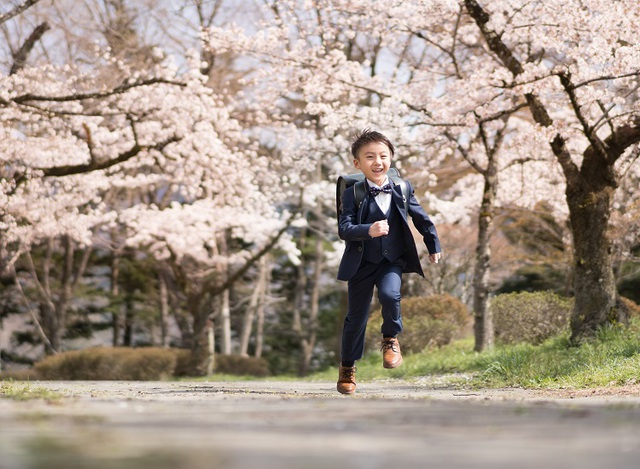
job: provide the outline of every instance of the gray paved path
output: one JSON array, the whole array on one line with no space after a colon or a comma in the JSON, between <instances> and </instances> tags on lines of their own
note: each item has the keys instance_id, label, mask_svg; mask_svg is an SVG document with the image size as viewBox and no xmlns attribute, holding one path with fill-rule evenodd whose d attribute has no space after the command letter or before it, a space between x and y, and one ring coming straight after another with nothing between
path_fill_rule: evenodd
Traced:
<instances>
[{"instance_id":1,"label":"gray paved path","mask_svg":"<svg viewBox=\"0 0 640 469\"><path fill-rule=\"evenodd\" d=\"M337 395L334 382L33 382L31 388L46 388L65 397L53 401L0 399L0 469L81 468L227 469L400 468L565 468L640 468L640 395L560 398L553 394L518 390L489 390L471 391L435 389L425 384L396 381L360 383L356 396Z\"/></svg>"}]
</instances>

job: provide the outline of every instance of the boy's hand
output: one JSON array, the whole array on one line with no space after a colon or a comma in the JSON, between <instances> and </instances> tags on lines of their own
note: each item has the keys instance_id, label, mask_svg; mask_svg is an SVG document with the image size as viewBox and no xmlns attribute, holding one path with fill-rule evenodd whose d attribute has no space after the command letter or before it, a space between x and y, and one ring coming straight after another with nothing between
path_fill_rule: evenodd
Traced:
<instances>
[{"instance_id":1,"label":"boy's hand","mask_svg":"<svg viewBox=\"0 0 640 469\"><path fill-rule=\"evenodd\" d=\"M439 263L439 261L441 257L441 253L437 253L433 254L430 254L429 256L429 260L430 262L435 264Z\"/></svg>"},{"instance_id":2,"label":"boy's hand","mask_svg":"<svg viewBox=\"0 0 640 469\"><path fill-rule=\"evenodd\" d=\"M372 238L388 235L389 230L389 226L387 220L381 220L373 223L369 229L368 233Z\"/></svg>"}]
</instances>

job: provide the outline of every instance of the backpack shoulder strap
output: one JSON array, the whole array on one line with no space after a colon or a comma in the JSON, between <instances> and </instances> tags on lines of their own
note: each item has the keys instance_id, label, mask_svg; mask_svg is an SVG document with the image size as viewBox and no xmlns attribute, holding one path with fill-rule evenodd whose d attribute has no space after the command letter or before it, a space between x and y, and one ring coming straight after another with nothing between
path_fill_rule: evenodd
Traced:
<instances>
[{"instance_id":1,"label":"backpack shoulder strap","mask_svg":"<svg viewBox=\"0 0 640 469\"><path fill-rule=\"evenodd\" d=\"M356 211L360 206L364 198L366 191L366 184L364 180L357 182L353 184L354 193L356 205Z\"/></svg>"},{"instance_id":2,"label":"backpack shoulder strap","mask_svg":"<svg viewBox=\"0 0 640 469\"><path fill-rule=\"evenodd\" d=\"M402 180L401 186L401 190L402 192L405 211L408 215L408 208L410 196L409 191L409 186L407 182L408 181Z\"/></svg>"},{"instance_id":3,"label":"backpack shoulder strap","mask_svg":"<svg viewBox=\"0 0 640 469\"><path fill-rule=\"evenodd\" d=\"M390 175L390 177L394 183L400 185L404 204L405 212L408 212L409 198L410 200L409 187L407 181L398 176Z\"/></svg>"}]
</instances>

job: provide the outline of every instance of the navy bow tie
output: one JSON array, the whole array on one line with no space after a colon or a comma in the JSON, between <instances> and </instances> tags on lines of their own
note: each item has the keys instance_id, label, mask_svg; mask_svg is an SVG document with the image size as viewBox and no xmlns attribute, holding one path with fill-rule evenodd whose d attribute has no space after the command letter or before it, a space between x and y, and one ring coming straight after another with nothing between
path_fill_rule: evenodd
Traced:
<instances>
[{"instance_id":1,"label":"navy bow tie","mask_svg":"<svg viewBox=\"0 0 640 469\"><path fill-rule=\"evenodd\" d=\"M370 189L370 193L374 198L382 192L387 193L391 193L392 191L390 184L386 184L386 185L380 188L378 187L371 187Z\"/></svg>"}]
</instances>

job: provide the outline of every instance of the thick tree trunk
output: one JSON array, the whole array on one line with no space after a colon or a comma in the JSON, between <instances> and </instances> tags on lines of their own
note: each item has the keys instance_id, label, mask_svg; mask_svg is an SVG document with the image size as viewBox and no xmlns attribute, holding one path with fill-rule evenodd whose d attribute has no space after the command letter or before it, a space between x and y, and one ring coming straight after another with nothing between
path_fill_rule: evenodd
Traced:
<instances>
[{"instance_id":1,"label":"thick tree trunk","mask_svg":"<svg viewBox=\"0 0 640 469\"><path fill-rule=\"evenodd\" d=\"M180 347L187 349L191 349L193 341L193 329L191 319L191 315L183 311L178 307L172 308L174 318L180 332Z\"/></svg>"},{"instance_id":2,"label":"thick tree trunk","mask_svg":"<svg viewBox=\"0 0 640 469\"><path fill-rule=\"evenodd\" d=\"M193 337L191 345L191 351L189 359L189 365L188 374L192 376L202 376L206 375L209 367L209 345L210 341L209 332L209 326L213 327L212 315L210 309L201 304L201 298L191 298L189 310L193 312Z\"/></svg>"},{"instance_id":3,"label":"thick tree trunk","mask_svg":"<svg viewBox=\"0 0 640 469\"><path fill-rule=\"evenodd\" d=\"M572 342L577 343L584 337L592 336L600 326L613 323L626 323L628 319L617 305L618 297L611 256L611 243L607 233L610 214L611 199L614 191L612 187L605 187L600 190L586 193L568 193L568 201L570 209L570 216L574 245L574 260L575 276L574 280L575 304L571 320Z\"/></svg>"},{"instance_id":4,"label":"thick tree trunk","mask_svg":"<svg viewBox=\"0 0 640 469\"><path fill-rule=\"evenodd\" d=\"M206 376L209 362L209 336L205 321L204 325L198 325L193 337L191 352L189 358L189 364L187 372L190 376Z\"/></svg>"}]
</instances>

